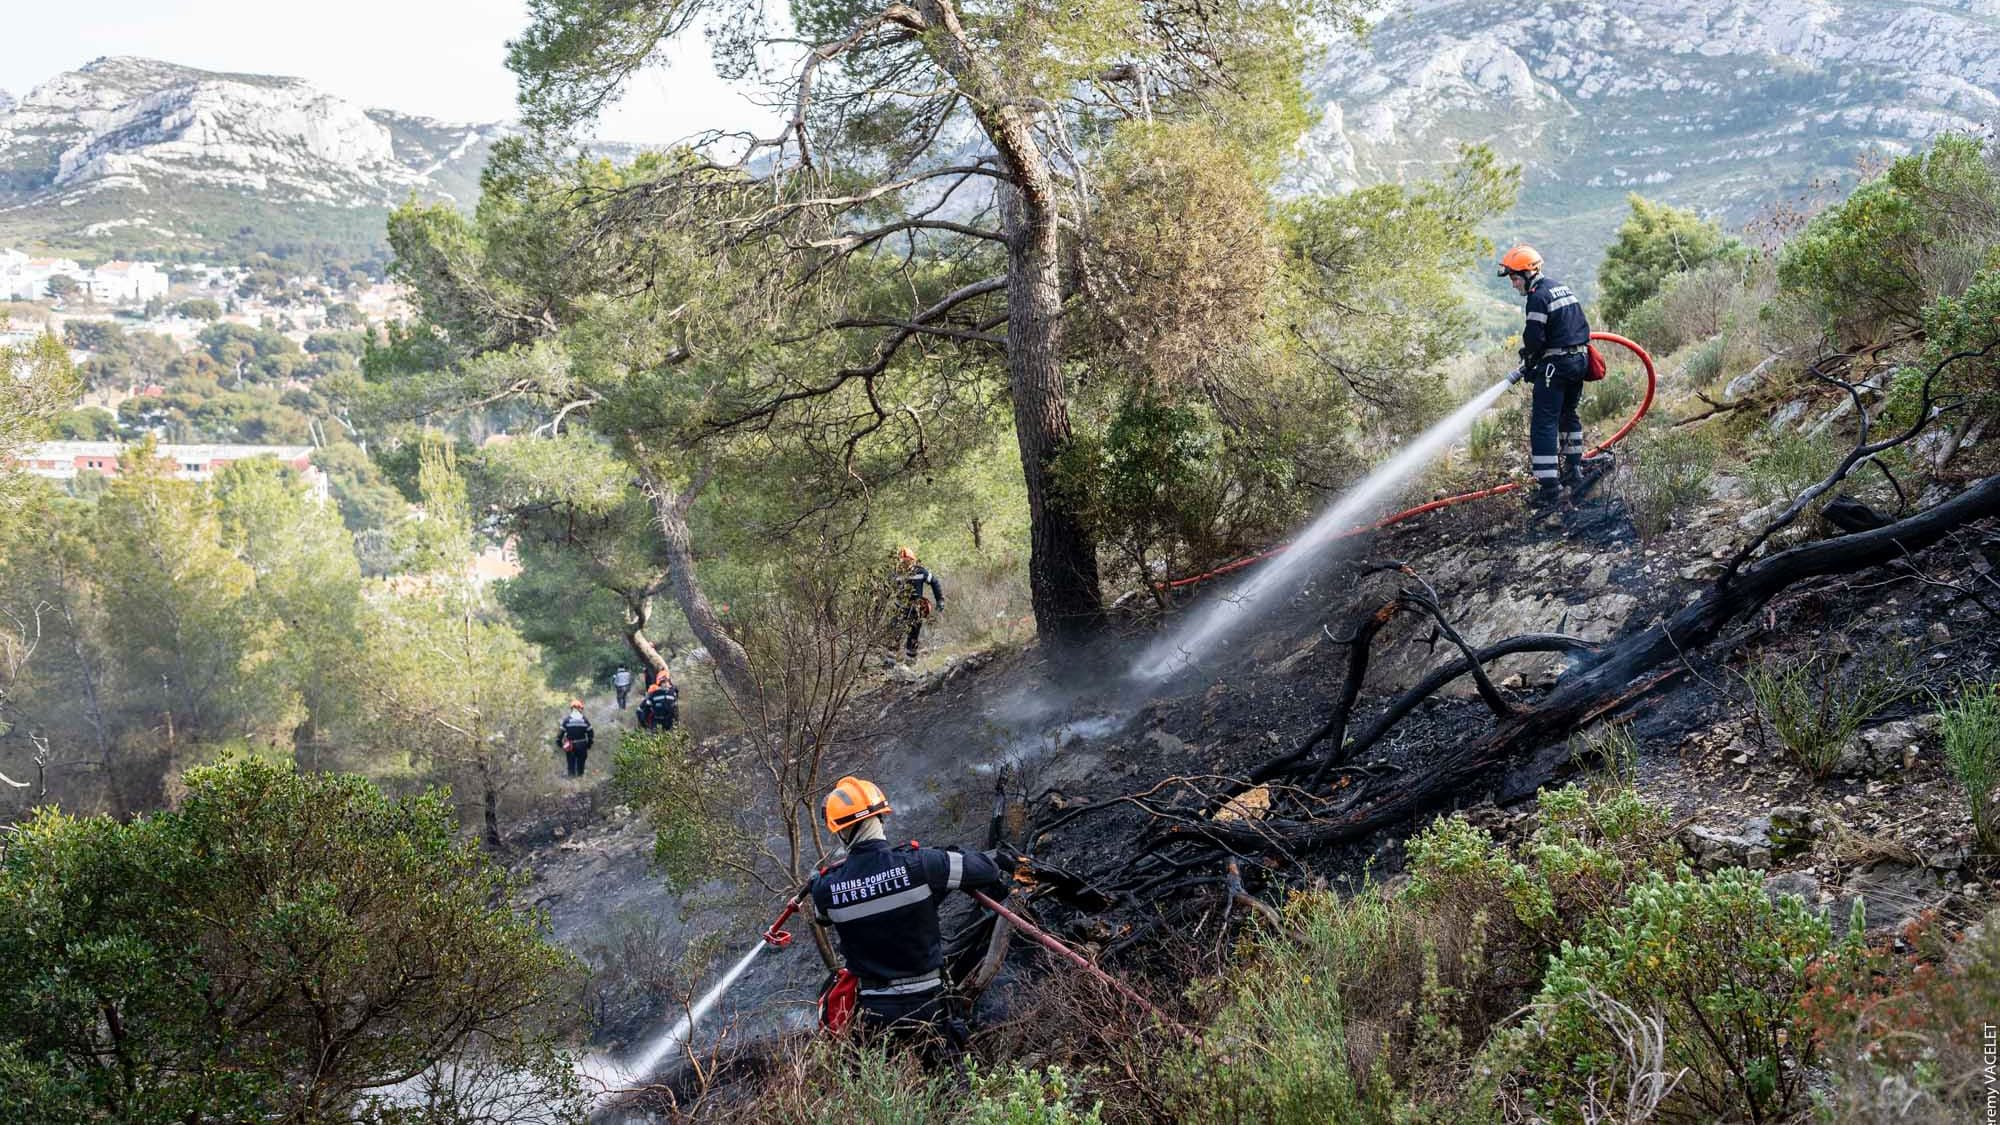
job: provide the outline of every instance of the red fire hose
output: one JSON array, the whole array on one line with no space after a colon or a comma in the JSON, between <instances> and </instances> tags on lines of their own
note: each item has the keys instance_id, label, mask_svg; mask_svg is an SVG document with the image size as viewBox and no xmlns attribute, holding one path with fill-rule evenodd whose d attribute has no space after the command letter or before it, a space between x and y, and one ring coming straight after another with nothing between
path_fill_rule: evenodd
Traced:
<instances>
[{"instance_id":1,"label":"red fire hose","mask_svg":"<svg viewBox=\"0 0 2000 1125\"><path fill-rule=\"evenodd\" d=\"M1034 942L1110 986L1121 995L1168 1026L1186 1036L1195 1037L1193 1033L1172 1019L1129 986L1096 966L1063 943L981 892L971 890L971 898L992 911Z\"/></svg>"},{"instance_id":2,"label":"red fire hose","mask_svg":"<svg viewBox=\"0 0 2000 1125\"><path fill-rule=\"evenodd\" d=\"M1652 357L1638 343L1619 335L1607 332L1592 332L1591 339L1620 345L1638 356L1646 374L1645 394L1632 417L1608 439L1589 450L1586 456L1594 456L1608 449L1628 435L1648 411L1655 398L1657 375ZM1522 482L1516 481L1438 499L1395 513L1373 523L1354 528L1338 537L1350 536L1381 529L1426 513L1473 501L1518 491L1525 487ZM1266 550L1234 560L1204 573L1156 584L1160 589L1176 589L1208 581L1284 552L1290 544L1280 544Z\"/></svg>"}]
</instances>

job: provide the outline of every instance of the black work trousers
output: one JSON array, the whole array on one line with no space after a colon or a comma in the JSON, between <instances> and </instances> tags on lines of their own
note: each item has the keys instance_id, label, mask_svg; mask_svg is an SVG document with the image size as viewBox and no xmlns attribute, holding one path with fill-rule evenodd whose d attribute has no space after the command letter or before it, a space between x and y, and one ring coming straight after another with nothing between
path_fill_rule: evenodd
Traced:
<instances>
[{"instance_id":1,"label":"black work trousers","mask_svg":"<svg viewBox=\"0 0 2000 1125\"><path fill-rule=\"evenodd\" d=\"M570 747L565 750L566 776L579 777L584 775L588 752L588 747Z\"/></svg>"},{"instance_id":2,"label":"black work trousers","mask_svg":"<svg viewBox=\"0 0 2000 1125\"><path fill-rule=\"evenodd\" d=\"M1531 426L1530 439L1532 472L1538 486L1545 491L1557 490L1564 479L1574 480L1584 451L1584 434L1578 408L1588 367L1586 354L1552 356L1536 362L1527 369L1525 377L1532 382Z\"/></svg>"},{"instance_id":3,"label":"black work trousers","mask_svg":"<svg viewBox=\"0 0 2000 1125\"><path fill-rule=\"evenodd\" d=\"M884 1036L891 1041L915 1045L927 1066L955 1063L963 1057L969 1042L969 1032L965 1024L950 1011L948 993L940 989L931 992L905 996L860 996L857 1011L864 1033L871 1037Z\"/></svg>"}]
</instances>

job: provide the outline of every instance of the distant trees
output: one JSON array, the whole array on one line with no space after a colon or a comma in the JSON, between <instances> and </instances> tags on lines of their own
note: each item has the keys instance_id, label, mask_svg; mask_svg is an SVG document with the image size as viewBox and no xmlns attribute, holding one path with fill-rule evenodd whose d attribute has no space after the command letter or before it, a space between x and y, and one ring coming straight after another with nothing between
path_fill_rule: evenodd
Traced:
<instances>
[{"instance_id":1,"label":"distant trees","mask_svg":"<svg viewBox=\"0 0 2000 1125\"><path fill-rule=\"evenodd\" d=\"M51 277L46 284L46 294L60 300L66 300L78 294L83 288L78 280L66 274L58 274Z\"/></svg>"},{"instance_id":2,"label":"distant trees","mask_svg":"<svg viewBox=\"0 0 2000 1125\"><path fill-rule=\"evenodd\" d=\"M372 1095L388 1095L394 1120L581 1120L584 1107L573 1074L551 1039L571 961L542 939L537 919L511 909L509 877L460 840L450 806L434 793L396 802L359 777L295 773L287 766L251 759L191 771L178 808L124 822L41 811L0 846L0 1082L11 1120L156 1122L271 1120L329 1124L361 1119Z\"/></svg>"},{"instance_id":3,"label":"distant trees","mask_svg":"<svg viewBox=\"0 0 2000 1125\"><path fill-rule=\"evenodd\" d=\"M1691 212L1633 194L1628 196L1630 212L1599 268L1597 277L1602 315L1612 326L1620 326L1635 309L1659 292L1664 281L1672 275L1689 272L1715 261L1741 260L1747 252L1739 241L1723 232L1720 224Z\"/></svg>"},{"instance_id":4,"label":"distant trees","mask_svg":"<svg viewBox=\"0 0 2000 1125\"><path fill-rule=\"evenodd\" d=\"M215 300L208 298L194 298L180 303L173 308L178 315L188 318L209 321L219 320L223 313L221 306Z\"/></svg>"}]
</instances>

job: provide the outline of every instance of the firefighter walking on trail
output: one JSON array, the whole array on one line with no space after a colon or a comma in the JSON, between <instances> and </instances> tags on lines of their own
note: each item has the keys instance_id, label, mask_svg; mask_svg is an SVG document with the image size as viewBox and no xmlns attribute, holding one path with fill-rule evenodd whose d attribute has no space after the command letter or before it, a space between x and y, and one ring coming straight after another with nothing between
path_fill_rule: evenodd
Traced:
<instances>
[{"instance_id":1,"label":"firefighter walking on trail","mask_svg":"<svg viewBox=\"0 0 2000 1125\"><path fill-rule=\"evenodd\" d=\"M557 739L558 746L565 755L566 777L583 777L588 752L594 741L594 731L592 725L584 713L584 706L581 700L572 700L570 712L560 721Z\"/></svg>"},{"instance_id":2,"label":"firefighter walking on trail","mask_svg":"<svg viewBox=\"0 0 2000 1125\"><path fill-rule=\"evenodd\" d=\"M966 1046L967 1028L948 1010L939 914L940 902L953 890L980 891L997 900L1006 897L1009 883L997 864L981 852L888 843L882 819L892 811L882 790L869 781L849 776L841 778L822 806L826 825L848 848L846 859L813 879L810 892L816 923L833 927L846 968L858 978L857 1011L864 1030L921 1041L929 1057L957 1058Z\"/></svg>"},{"instance_id":3,"label":"firefighter walking on trail","mask_svg":"<svg viewBox=\"0 0 2000 1125\"><path fill-rule=\"evenodd\" d=\"M620 711L626 710L630 689L633 682L633 676L626 666L620 665L611 678L612 685L616 694L617 704Z\"/></svg>"},{"instance_id":4,"label":"firefighter walking on trail","mask_svg":"<svg viewBox=\"0 0 2000 1125\"><path fill-rule=\"evenodd\" d=\"M1510 381L1528 380L1532 388L1530 446L1532 471L1537 487L1530 501L1540 508L1560 504L1565 486L1574 489L1582 482L1581 463L1586 444L1578 407L1590 367L1589 350L1590 329L1581 302L1569 287L1543 273L1543 258L1532 246L1517 245L1500 257L1499 272L1525 300L1525 316L1520 353L1521 366L1512 373Z\"/></svg>"},{"instance_id":5,"label":"firefighter walking on trail","mask_svg":"<svg viewBox=\"0 0 2000 1125\"><path fill-rule=\"evenodd\" d=\"M897 552L895 583L900 607L898 623L907 630L902 647L906 657L914 658L918 655L920 636L925 623L935 610L940 612L945 604L941 583L933 573L919 563L914 552L909 547L900 547ZM928 585L931 597L924 596Z\"/></svg>"}]
</instances>

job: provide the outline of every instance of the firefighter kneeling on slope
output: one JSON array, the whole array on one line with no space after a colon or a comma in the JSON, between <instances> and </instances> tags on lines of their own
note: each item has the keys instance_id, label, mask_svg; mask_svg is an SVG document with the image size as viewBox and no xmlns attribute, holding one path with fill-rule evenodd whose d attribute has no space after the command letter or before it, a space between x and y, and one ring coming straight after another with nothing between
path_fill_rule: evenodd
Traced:
<instances>
[{"instance_id":1,"label":"firefighter kneeling on slope","mask_svg":"<svg viewBox=\"0 0 2000 1125\"><path fill-rule=\"evenodd\" d=\"M1532 472L1538 486L1530 503L1543 508L1559 505L1566 485L1572 492L1593 482L1595 475L1583 472L1584 434L1578 406L1590 368L1590 330L1581 302L1569 287L1542 273L1543 257L1530 245L1516 245L1500 258L1498 275L1508 279L1515 291L1525 297L1525 320L1520 351L1521 365L1510 376L1510 383L1527 379L1532 387L1530 447Z\"/></svg>"},{"instance_id":2,"label":"firefighter kneeling on slope","mask_svg":"<svg viewBox=\"0 0 2000 1125\"><path fill-rule=\"evenodd\" d=\"M980 891L997 900L1007 895L1008 883L999 866L981 852L887 843L882 817L892 811L883 792L870 781L844 776L824 801L825 824L850 850L844 861L813 879L810 889L816 923L833 926L846 967L859 979L858 1010L864 1030L923 1040L929 1057L957 1058L967 1044L967 1029L948 1009L939 915L941 900L953 890Z\"/></svg>"}]
</instances>

